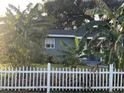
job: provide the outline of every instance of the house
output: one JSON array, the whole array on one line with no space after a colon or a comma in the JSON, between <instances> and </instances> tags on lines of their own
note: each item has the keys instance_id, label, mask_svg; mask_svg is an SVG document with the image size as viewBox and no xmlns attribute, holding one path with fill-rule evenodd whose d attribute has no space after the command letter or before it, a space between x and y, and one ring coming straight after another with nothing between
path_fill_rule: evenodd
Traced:
<instances>
[{"instance_id":1,"label":"house","mask_svg":"<svg viewBox=\"0 0 124 93\"><path fill-rule=\"evenodd\" d=\"M67 31L69 30L57 29L50 29L49 31L48 29L48 34L46 39L45 40L45 52L50 55L59 56L63 55L63 52L62 51L67 49L61 44L61 41L63 41L68 45L72 47L75 47L74 41L75 39L75 34L77 38L81 39L84 34L87 32L83 31L80 31L76 32L73 30L71 30ZM92 58L91 60L87 59L90 60L86 62L90 62L88 63L93 65L96 64L92 61L96 61L95 62L97 61ZM87 37L87 40L91 40L93 35L94 34L90 35ZM105 39L101 37L98 39L102 40ZM86 46L82 46L85 47L87 46L87 41L85 45Z\"/></svg>"},{"instance_id":2,"label":"house","mask_svg":"<svg viewBox=\"0 0 124 93\"><path fill-rule=\"evenodd\" d=\"M45 40L45 49L48 54L55 55L62 55L62 54L61 50L65 50L64 46L61 45L61 41L63 41L67 44L72 47L74 47L74 43L75 33L73 30L69 30L68 32L68 30L56 29L50 29L52 30L48 30L48 34L46 39ZM80 33L78 36L80 39L82 37Z\"/></svg>"}]
</instances>

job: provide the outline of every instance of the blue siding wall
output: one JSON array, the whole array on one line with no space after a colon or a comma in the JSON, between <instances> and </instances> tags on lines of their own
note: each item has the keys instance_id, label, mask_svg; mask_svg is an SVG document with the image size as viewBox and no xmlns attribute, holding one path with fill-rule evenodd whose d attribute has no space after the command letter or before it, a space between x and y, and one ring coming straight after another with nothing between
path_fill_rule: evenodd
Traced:
<instances>
[{"instance_id":1,"label":"blue siding wall","mask_svg":"<svg viewBox=\"0 0 124 93\"><path fill-rule=\"evenodd\" d=\"M55 39L55 49L45 49L45 52L48 54L57 56L58 55L62 55L64 53L62 52L60 51L62 50L66 50L66 48L64 48L64 46L60 43L62 40L67 44L72 47L74 47L74 38L68 38L58 37L60 38L57 37L53 39ZM53 38L52 36L51 38Z\"/></svg>"},{"instance_id":2,"label":"blue siding wall","mask_svg":"<svg viewBox=\"0 0 124 93\"><path fill-rule=\"evenodd\" d=\"M74 44L74 38L65 38L61 37L57 38L58 37L54 38L55 40L55 49L45 49L45 52L46 54L56 56L57 60L60 62L61 62L65 59L62 57L63 53L62 50L67 50L61 43L61 41L63 41L70 46L72 47L76 46ZM100 63L101 63L101 62L95 59L95 60L91 58L91 60L89 57L88 59L84 61L83 59L82 62L85 63L90 66L94 66ZM51 38L53 38L52 36Z\"/></svg>"}]
</instances>

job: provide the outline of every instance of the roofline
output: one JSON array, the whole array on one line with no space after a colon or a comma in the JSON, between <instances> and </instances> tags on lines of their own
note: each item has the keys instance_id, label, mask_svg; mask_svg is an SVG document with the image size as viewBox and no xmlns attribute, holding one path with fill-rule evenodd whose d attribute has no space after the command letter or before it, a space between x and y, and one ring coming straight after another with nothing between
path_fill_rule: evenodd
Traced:
<instances>
[{"instance_id":1,"label":"roofline","mask_svg":"<svg viewBox=\"0 0 124 93\"><path fill-rule=\"evenodd\" d=\"M99 37L98 39L102 40L107 38L105 37ZM93 37L87 37L87 39L93 39ZM77 37L78 39L82 39L82 37Z\"/></svg>"},{"instance_id":2,"label":"roofline","mask_svg":"<svg viewBox=\"0 0 124 93\"><path fill-rule=\"evenodd\" d=\"M74 35L59 35L53 34L49 34L46 36L53 37L69 37L74 38L76 36Z\"/></svg>"},{"instance_id":3,"label":"roofline","mask_svg":"<svg viewBox=\"0 0 124 93\"><path fill-rule=\"evenodd\" d=\"M103 40L101 39L106 39L106 37L99 37L98 39ZM87 37L87 39L93 39L93 37Z\"/></svg>"},{"instance_id":4,"label":"roofline","mask_svg":"<svg viewBox=\"0 0 124 93\"><path fill-rule=\"evenodd\" d=\"M49 37L65 37L72 38L77 37L78 39L82 39L82 36L69 35L61 35L51 34L46 35ZM107 39L104 37L100 37L97 39ZM87 37L87 39L93 39L93 37Z\"/></svg>"}]
</instances>

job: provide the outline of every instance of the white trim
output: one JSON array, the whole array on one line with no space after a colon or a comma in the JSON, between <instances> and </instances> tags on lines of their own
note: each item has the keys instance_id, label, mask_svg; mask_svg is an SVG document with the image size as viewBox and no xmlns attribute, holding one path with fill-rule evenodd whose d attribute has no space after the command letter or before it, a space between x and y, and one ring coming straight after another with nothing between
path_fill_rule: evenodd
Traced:
<instances>
[{"instance_id":1,"label":"white trim","mask_svg":"<svg viewBox=\"0 0 124 93\"><path fill-rule=\"evenodd\" d=\"M48 34L49 37L75 37L75 35L60 35L52 34Z\"/></svg>"},{"instance_id":2,"label":"white trim","mask_svg":"<svg viewBox=\"0 0 124 93\"><path fill-rule=\"evenodd\" d=\"M77 37L78 39L82 39L82 37Z\"/></svg>"},{"instance_id":3,"label":"white trim","mask_svg":"<svg viewBox=\"0 0 124 93\"><path fill-rule=\"evenodd\" d=\"M106 39L106 37L100 37L97 39L102 39L100 40L105 39ZM93 37L87 37L87 39L93 39Z\"/></svg>"},{"instance_id":4,"label":"white trim","mask_svg":"<svg viewBox=\"0 0 124 93\"><path fill-rule=\"evenodd\" d=\"M105 37L99 37L98 39L102 40L107 38ZM87 37L87 39L93 39L93 37ZM82 37L77 37L78 39L82 39Z\"/></svg>"},{"instance_id":5,"label":"white trim","mask_svg":"<svg viewBox=\"0 0 124 93\"><path fill-rule=\"evenodd\" d=\"M87 39L93 39L93 37L87 37Z\"/></svg>"},{"instance_id":6,"label":"white trim","mask_svg":"<svg viewBox=\"0 0 124 93\"><path fill-rule=\"evenodd\" d=\"M51 34L46 35L49 37L65 37L74 38L77 36L73 35L59 35ZM80 39L83 37L81 36L79 36L76 38Z\"/></svg>"},{"instance_id":7,"label":"white trim","mask_svg":"<svg viewBox=\"0 0 124 93\"><path fill-rule=\"evenodd\" d=\"M49 37L70 37L68 38L72 37L73 38L77 36L73 35L61 35L51 34L46 35ZM107 39L104 37L100 37L97 39ZM81 39L82 39L82 36L79 36L76 38ZM87 37L87 39L93 39L93 37Z\"/></svg>"},{"instance_id":8,"label":"white trim","mask_svg":"<svg viewBox=\"0 0 124 93\"><path fill-rule=\"evenodd\" d=\"M106 37L100 37L97 39L106 39Z\"/></svg>"}]
</instances>

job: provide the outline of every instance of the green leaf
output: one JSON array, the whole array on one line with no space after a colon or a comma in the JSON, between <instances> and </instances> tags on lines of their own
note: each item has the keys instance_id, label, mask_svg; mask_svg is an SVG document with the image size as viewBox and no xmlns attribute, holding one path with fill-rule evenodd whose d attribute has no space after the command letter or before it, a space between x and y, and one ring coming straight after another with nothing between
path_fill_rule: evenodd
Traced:
<instances>
[{"instance_id":1,"label":"green leaf","mask_svg":"<svg viewBox=\"0 0 124 93\"><path fill-rule=\"evenodd\" d=\"M79 40L76 36L75 38L75 48L77 49L79 46Z\"/></svg>"}]
</instances>

